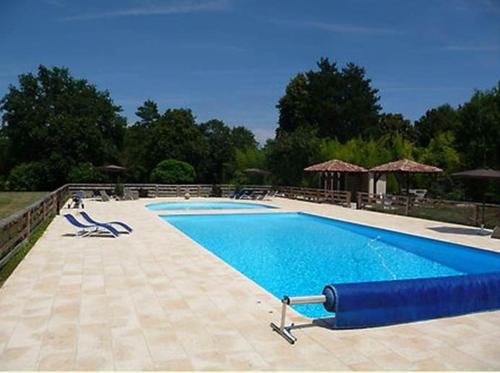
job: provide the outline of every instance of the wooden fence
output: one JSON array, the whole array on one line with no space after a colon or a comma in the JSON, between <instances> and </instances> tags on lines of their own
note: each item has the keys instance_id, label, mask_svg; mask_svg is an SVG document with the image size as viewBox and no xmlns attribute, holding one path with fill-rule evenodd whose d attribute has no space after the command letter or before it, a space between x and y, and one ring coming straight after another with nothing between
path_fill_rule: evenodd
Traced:
<instances>
[{"instance_id":1,"label":"wooden fence","mask_svg":"<svg viewBox=\"0 0 500 373\"><path fill-rule=\"evenodd\" d=\"M346 207L350 207L351 197L351 193L348 191L331 190L327 190L316 188L306 188L285 186L283 187L277 187L278 191L283 197L293 199L302 200L321 203L329 203L341 205Z\"/></svg>"},{"instance_id":2,"label":"wooden fence","mask_svg":"<svg viewBox=\"0 0 500 373\"><path fill-rule=\"evenodd\" d=\"M417 217L426 219L461 224L479 226L483 223L482 203L423 198L412 196L388 195L377 195L359 192L357 194L357 208L409 216ZM490 204L485 204L484 221L485 226L492 228L500 224L500 205Z\"/></svg>"},{"instance_id":3,"label":"wooden fence","mask_svg":"<svg viewBox=\"0 0 500 373\"><path fill-rule=\"evenodd\" d=\"M64 185L58 189L48 194L29 206L15 213L4 219L0 220L0 268L28 241L35 229L59 212L60 208L64 205L69 196L70 191L68 185Z\"/></svg>"},{"instance_id":4,"label":"wooden fence","mask_svg":"<svg viewBox=\"0 0 500 373\"><path fill-rule=\"evenodd\" d=\"M141 197L180 197L188 193L193 197L207 197L212 193L213 185L209 184L130 184L124 183L122 187L138 192ZM82 191L90 196L95 193L104 190L109 193L113 193L115 188L116 184L69 184L69 189L71 192ZM236 186L229 184L218 184L217 186L220 190L223 197L227 197L236 191ZM272 188L268 185L245 185L240 187L240 189L250 189L256 191L266 191Z\"/></svg>"}]
</instances>

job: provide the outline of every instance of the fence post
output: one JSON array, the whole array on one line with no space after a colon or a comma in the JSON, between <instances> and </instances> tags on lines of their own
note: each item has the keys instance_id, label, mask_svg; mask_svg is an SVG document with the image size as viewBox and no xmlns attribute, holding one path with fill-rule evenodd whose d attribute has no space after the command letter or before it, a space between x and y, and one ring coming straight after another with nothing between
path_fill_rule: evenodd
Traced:
<instances>
[{"instance_id":1,"label":"fence post","mask_svg":"<svg viewBox=\"0 0 500 373\"><path fill-rule=\"evenodd\" d=\"M410 203L410 198L408 195L406 198L405 211L405 215L407 216L409 215Z\"/></svg>"},{"instance_id":2,"label":"fence post","mask_svg":"<svg viewBox=\"0 0 500 373\"><path fill-rule=\"evenodd\" d=\"M357 192L357 209L362 209L362 199L361 192Z\"/></svg>"},{"instance_id":3,"label":"fence post","mask_svg":"<svg viewBox=\"0 0 500 373\"><path fill-rule=\"evenodd\" d=\"M26 235L26 239L29 239L31 231L31 209L29 209L27 215L27 222Z\"/></svg>"}]
</instances>

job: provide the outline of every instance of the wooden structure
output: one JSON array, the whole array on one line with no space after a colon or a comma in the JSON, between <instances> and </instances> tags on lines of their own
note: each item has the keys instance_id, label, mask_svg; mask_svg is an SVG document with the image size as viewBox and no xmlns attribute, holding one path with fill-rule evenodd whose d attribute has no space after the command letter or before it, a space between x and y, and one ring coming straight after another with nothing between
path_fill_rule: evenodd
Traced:
<instances>
[{"instance_id":1,"label":"wooden structure","mask_svg":"<svg viewBox=\"0 0 500 373\"><path fill-rule=\"evenodd\" d=\"M277 187L279 194L286 198L321 203L328 203L340 205L347 207L350 207L351 197L351 193L347 191L333 190L328 190L317 188L308 188L284 186Z\"/></svg>"},{"instance_id":2,"label":"wooden structure","mask_svg":"<svg viewBox=\"0 0 500 373\"><path fill-rule=\"evenodd\" d=\"M29 206L5 218L0 220L0 267L2 267L12 256L16 254L23 245L28 241L32 234L39 226L53 217L61 208L66 202L70 195L69 185L65 185L60 188L48 194Z\"/></svg>"},{"instance_id":3,"label":"wooden structure","mask_svg":"<svg viewBox=\"0 0 500 373\"><path fill-rule=\"evenodd\" d=\"M444 171L437 167L429 165L423 164L410 160L406 159L402 159L397 161L391 162L374 167L369 170L374 176L375 185L378 180L382 175L389 174L394 174L398 180L399 185L400 189L403 182L400 177L404 175L405 181L407 194L409 189L410 175L415 173L426 174L440 173ZM377 192L375 187L374 194Z\"/></svg>"},{"instance_id":4,"label":"wooden structure","mask_svg":"<svg viewBox=\"0 0 500 373\"><path fill-rule=\"evenodd\" d=\"M346 174L356 174L367 173L366 169L360 166L339 160L335 159L313 165L305 168L303 171L321 173L321 178L320 182L324 190L341 190L345 188L345 178Z\"/></svg>"}]
</instances>

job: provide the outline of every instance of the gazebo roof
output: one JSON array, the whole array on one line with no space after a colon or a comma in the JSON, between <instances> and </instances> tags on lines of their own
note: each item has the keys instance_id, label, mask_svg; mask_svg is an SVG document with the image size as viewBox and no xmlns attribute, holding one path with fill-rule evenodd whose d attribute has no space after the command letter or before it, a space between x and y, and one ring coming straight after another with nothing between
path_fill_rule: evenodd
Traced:
<instances>
[{"instance_id":1,"label":"gazebo roof","mask_svg":"<svg viewBox=\"0 0 500 373\"><path fill-rule=\"evenodd\" d=\"M406 159L402 159L397 161L391 162L374 167L369 170L370 172L389 173L394 173L398 172L403 173L439 173L444 171L440 168L429 165L423 164L410 160Z\"/></svg>"},{"instance_id":2,"label":"gazebo roof","mask_svg":"<svg viewBox=\"0 0 500 373\"><path fill-rule=\"evenodd\" d=\"M334 159L328 161L310 166L305 168L304 171L311 172L330 172L351 173L360 173L367 172L366 168L349 163L339 160Z\"/></svg>"}]
</instances>

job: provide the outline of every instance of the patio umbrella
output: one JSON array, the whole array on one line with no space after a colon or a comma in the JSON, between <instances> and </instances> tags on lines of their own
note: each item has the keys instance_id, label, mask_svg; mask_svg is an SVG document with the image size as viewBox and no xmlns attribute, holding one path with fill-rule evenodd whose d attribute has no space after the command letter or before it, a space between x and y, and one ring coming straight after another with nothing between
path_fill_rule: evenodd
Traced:
<instances>
[{"instance_id":1,"label":"patio umbrella","mask_svg":"<svg viewBox=\"0 0 500 373\"><path fill-rule=\"evenodd\" d=\"M109 173L118 175L116 177L116 182L119 182L119 174L124 173L127 169L124 167L116 165L110 164L109 165L105 165L103 166L97 167L98 170Z\"/></svg>"},{"instance_id":2,"label":"patio umbrella","mask_svg":"<svg viewBox=\"0 0 500 373\"><path fill-rule=\"evenodd\" d=\"M271 175L271 172L269 171L256 168L248 168L243 170L244 173L258 175L264 176L268 176Z\"/></svg>"},{"instance_id":3,"label":"patio umbrella","mask_svg":"<svg viewBox=\"0 0 500 373\"><path fill-rule=\"evenodd\" d=\"M500 180L500 171L488 168L480 168L478 169L468 170L455 173L452 174L452 176L465 178L472 179L477 179L489 181L490 180ZM484 217L485 211L485 197L483 193L482 210L482 218L481 229L483 229L485 221Z\"/></svg>"}]
</instances>

